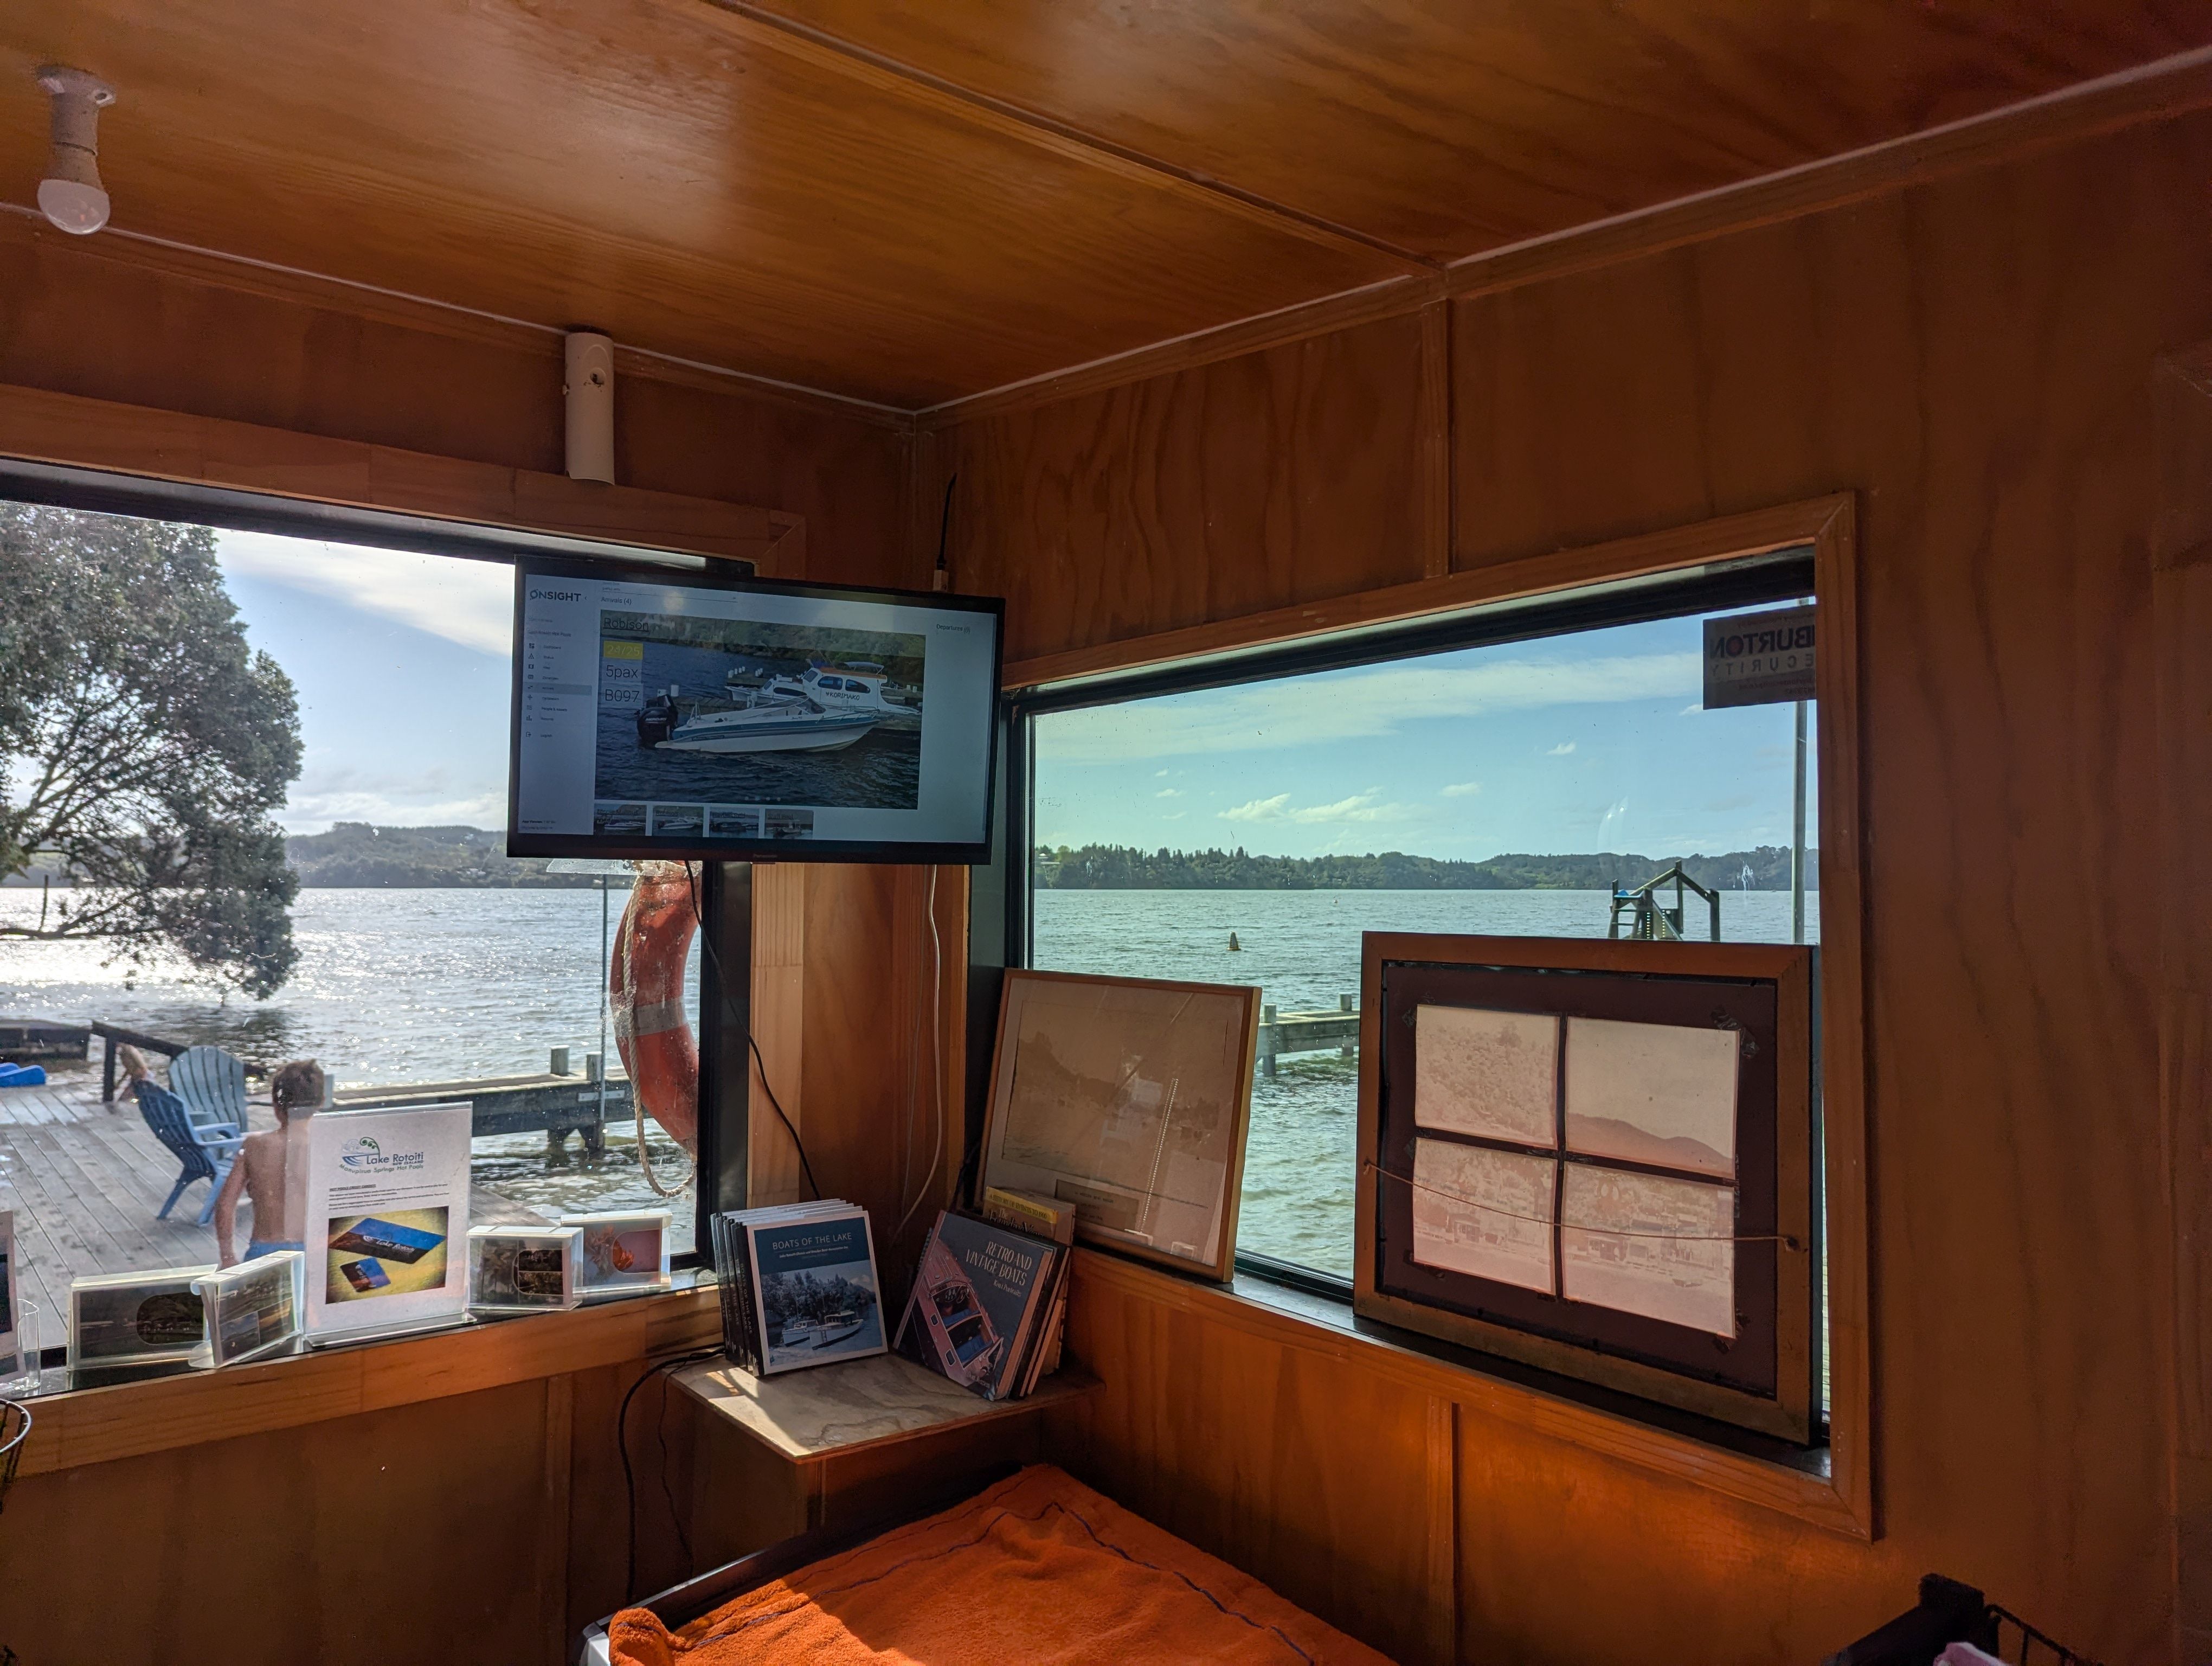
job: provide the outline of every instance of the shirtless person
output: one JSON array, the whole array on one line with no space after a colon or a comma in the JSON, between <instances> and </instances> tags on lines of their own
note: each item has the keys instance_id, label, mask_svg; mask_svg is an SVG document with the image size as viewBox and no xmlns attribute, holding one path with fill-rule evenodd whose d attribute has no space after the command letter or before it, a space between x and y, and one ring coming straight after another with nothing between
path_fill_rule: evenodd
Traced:
<instances>
[{"instance_id":1,"label":"shirtless person","mask_svg":"<svg viewBox=\"0 0 2212 1666\"><path fill-rule=\"evenodd\" d=\"M247 1135L214 1206L221 1266L228 1268L239 1262L234 1249L235 1217L241 1189L253 1205L253 1234L246 1248L246 1260L283 1250L303 1249L303 1221L294 1218L304 1207L303 1187L287 1188L289 1154L297 1149L304 1163L306 1128L293 1128L295 1116L302 1125L328 1097L325 1073L313 1060L299 1060L283 1064L272 1077L270 1092L277 1128Z\"/></svg>"}]
</instances>

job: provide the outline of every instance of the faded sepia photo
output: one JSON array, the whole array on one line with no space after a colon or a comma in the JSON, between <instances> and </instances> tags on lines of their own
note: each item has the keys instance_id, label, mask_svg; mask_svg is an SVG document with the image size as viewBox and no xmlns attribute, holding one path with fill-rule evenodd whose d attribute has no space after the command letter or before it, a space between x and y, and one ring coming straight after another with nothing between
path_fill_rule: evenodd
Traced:
<instances>
[{"instance_id":1,"label":"faded sepia photo","mask_svg":"<svg viewBox=\"0 0 2212 1666\"><path fill-rule=\"evenodd\" d=\"M1567 1021L1565 1079L1566 1148L1574 1152L1663 1166L1731 1179L1735 1177L1739 1037L1735 1031L1576 1018Z\"/></svg>"},{"instance_id":2,"label":"faded sepia photo","mask_svg":"<svg viewBox=\"0 0 2212 1666\"><path fill-rule=\"evenodd\" d=\"M1415 1121L1418 1126L1546 1147L1556 1146L1557 1076L1559 1020L1556 1016L1425 1004L1416 1007Z\"/></svg>"},{"instance_id":3,"label":"faded sepia photo","mask_svg":"<svg viewBox=\"0 0 2212 1666\"><path fill-rule=\"evenodd\" d=\"M1413 1262L1550 1293L1553 1288L1552 1225L1555 1162L1552 1159L1417 1138L1415 1146L1413 1205Z\"/></svg>"},{"instance_id":4,"label":"faded sepia photo","mask_svg":"<svg viewBox=\"0 0 2212 1666\"><path fill-rule=\"evenodd\" d=\"M1731 1188L1571 1164L1564 1184L1561 1213L1562 1290L1565 1297L1725 1336L1735 1335L1733 1242L1735 1193Z\"/></svg>"},{"instance_id":5,"label":"faded sepia photo","mask_svg":"<svg viewBox=\"0 0 2212 1666\"><path fill-rule=\"evenodd\" d=\"M999 1159L1035 1171L1023 1182L1073 1202L1085 1223L1202 1260L1215 1252L1246 1062L1245 1000L1206 989L1038 982L1028 984L1008 1018L1012 1078L1001 1116Z\"/></svg>"}]
</instances>

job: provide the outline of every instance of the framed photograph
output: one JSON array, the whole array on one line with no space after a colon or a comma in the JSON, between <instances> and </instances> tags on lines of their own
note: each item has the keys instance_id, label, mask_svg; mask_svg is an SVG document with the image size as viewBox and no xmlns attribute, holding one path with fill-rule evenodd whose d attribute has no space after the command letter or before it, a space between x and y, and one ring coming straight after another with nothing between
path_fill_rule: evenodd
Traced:
<instances>
[{"instance_id":1,"label":"framed photograph","mask_svg":"<svg viewBox=\"0 0 2212 1666\"><path fill-rule=\"evenodd\" d=\"M1073 1206L1077 1238L1226 1283L1231 1274L1261 1006L1258 988L1151 981L1015 970L1005 976L979 1186L1024 1189Z\"/></svg>"},{"instance_id":2,"label":"framed photograph","mask_svg":"<svg viewBox=\"0 0 2212 1666\"><path fill-rule=\"evenodd\" d=\"M669 1238L672 1218L668 1210L637 1212L611 1212L563 1215L560 1225L580 1231L579 1289L580 1298L588 1298L668 1288L672 1284Z\"/></svg>"},{"instance_id":3,"label":"framed photograph","mask_svg":"<svg viewBox=\"0 0 2212 1666\"><path fill-rule=\"evenodd\" d=\"M94 1276L73 1280L70 1287L66 1348L70 1371L162 1364L204 1363L208 1353L205 1306L197 1284L200 1279L218 1270L210 1264L184 1268Z\"/></svg>"},{"instance_id":4,"label":"framed photograph","mask_svg":"<svg viewBox=\"0 0 2212 1666\"><path fill-rule=\"evenodd\" d=\"M469 1305L471 1311L559 1310L573 1307L580 1300L582 1230L575 1226L546 1227L489 1225L475 1227L469 1235Z\"/></svg>"},{"instance_id":5,"label":"framed photograph","mask_svg":"<svg viewBox=\"0 0 2212 1666\"><path fill-rule=\"evenodd\" d=\"M1354 1305L1360 1315L1794 1441L1810 1438L1818 1388L1811 950L1802 945L1368 934L1364 944Z\"/></svg>"},{"instance_id":6,"label":"framed photograph","mask_svg":"<svg viewBox=\"0 0 2212 1666\"><path fill-rule=\"evenodd\" d=\"M303 1330L307 1256L301 1251L282 1251L264 1256L203 1276L197 1283L203 1304L208 1351L205 1365L215 1369L269 1353L298 1340Z\"/></svg>"}]
</instances>

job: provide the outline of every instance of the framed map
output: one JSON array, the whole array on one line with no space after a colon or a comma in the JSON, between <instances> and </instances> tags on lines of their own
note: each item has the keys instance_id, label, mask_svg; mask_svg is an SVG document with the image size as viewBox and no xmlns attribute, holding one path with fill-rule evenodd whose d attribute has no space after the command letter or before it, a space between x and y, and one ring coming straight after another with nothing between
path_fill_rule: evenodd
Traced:
<instances>
[{"instance_id":1,"label":"framed map","mask_svg":"<svg viewBox=\"0 0 2212 1666\"><path fill-rule=\"evenodd\" d=\"M1003 989L981 1183L1036 1191L1074 1205L1079 1237L1226 1281L1231 1277L1261 1001L1258 988L1009 970Z\"/></svg>"}]
</instances>

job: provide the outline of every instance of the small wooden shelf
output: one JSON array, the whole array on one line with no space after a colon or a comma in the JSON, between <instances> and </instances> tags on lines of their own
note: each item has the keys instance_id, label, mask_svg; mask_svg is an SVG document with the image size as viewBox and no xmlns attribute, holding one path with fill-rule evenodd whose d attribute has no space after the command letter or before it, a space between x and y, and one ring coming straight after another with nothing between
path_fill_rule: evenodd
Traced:
<instances>
[{"instance_id":1,"label":"small wooden shelf","mask_svg":"<svg viewBox=\"0 0 2212 1666\"><path fill-rule=\"evenodd\" d=\"M675 1383L793 1464L809 1465L854 1451L1030 1414L1088 1393L1099 1385L1097 1379L1070 1366L1063 1369L1024 1399L993 1403L896 1354L886 1354L763 1377L756 1377L722 1360L708 1360L673 1373Z\"/></svg>"}]
</instances>

